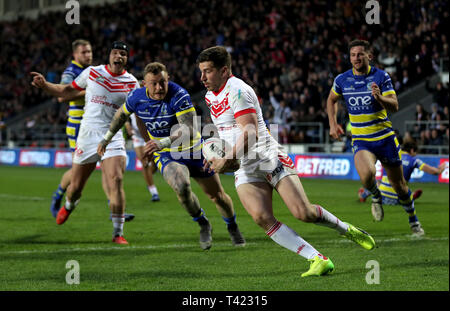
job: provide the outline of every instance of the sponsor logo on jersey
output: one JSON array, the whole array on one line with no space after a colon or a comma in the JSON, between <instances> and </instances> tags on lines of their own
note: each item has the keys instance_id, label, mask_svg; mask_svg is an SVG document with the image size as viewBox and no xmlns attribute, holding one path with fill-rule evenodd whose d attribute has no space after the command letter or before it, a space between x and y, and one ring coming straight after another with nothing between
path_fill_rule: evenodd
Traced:
<instances>
[{"instance_id":1,"label":"sponsor logo on jersey","mask_svg":"<svg viewBox=\"0 0 450 311\"><path fill-rule=\"evenodd\" d=\"M349 105L354 106L366 106L371 104L371 96L351 96L353 97L349 97L348 100Z\"/></svg>"},{"instance_id":2,"label":"sponsor logo on jersey","mask_svg":"<svg viewBox=\"0 0 450 311\"><path fill-rule=\"evenodd\" d=\"M169 122L167 121L161 120L163 121L156 121L158 120L151 122L145 122L146 127L151 131L162 130L164 130L169 127Z\"/></svg>"}]
</instances>

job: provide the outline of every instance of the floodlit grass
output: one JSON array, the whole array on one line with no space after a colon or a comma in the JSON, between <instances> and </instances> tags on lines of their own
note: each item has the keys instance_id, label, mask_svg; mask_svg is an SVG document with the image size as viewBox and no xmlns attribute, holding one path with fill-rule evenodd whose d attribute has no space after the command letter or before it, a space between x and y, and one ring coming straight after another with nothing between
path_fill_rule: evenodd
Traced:
<instances>
[{"instance_id":1,"label":"floodlit grass","mask_svg":"<svg viewBox=\"0 0 450 311\"><path fill-rule=\"evenodd\" d=\"M174 193L157 173L155 177L162 201L153 204L140 172L125 172L125 184L127 211L137 216L133 221L125 224L125 236L131 245L122 247L111 242L112 227L106 202L101 186L100 171L94 172L85 189L80 204L63 226L57 226L49 211L51 196L65 170L60 169L12 167L0 166L0 226L2 233L0 240L0 261L2 265L0 291L88 291L92 290L121 291L385 291L395 290L408 291L449 290L449 185L427 184L411 184L412 189L422 188L424 193L416 203L417 214L426 232L426 236L420 239L411 237L407 215L400 206L385 206L385 220L379 223L372 222L369 203L359 203L356 198L359 182L303 179L303 184L311 202L320 204L342 219L370 232L377 242L377 249L367 251L341 237L333 230L295 220L289 213L278 195L274 193L274 213L278 219L292 228L321 252L332 259L336 269L331 275L318 278L301 278L300 274L308 269L309 263L301 257L277 245L255 224L239 202L231 176L221 175L225 189L233 199L240 228L247 241L246 248L233 248L224 223L214 206L206 197L193 180L193 188L213 226L213 247L208 251L201 250L198 243L199 227L180 206ZM66 284L66 262L75 259L80 265L80 285ZM370 259L379 262L380 284L367 284L366 277L372 267L365 268Z\"/></svg>"}]
</instances>

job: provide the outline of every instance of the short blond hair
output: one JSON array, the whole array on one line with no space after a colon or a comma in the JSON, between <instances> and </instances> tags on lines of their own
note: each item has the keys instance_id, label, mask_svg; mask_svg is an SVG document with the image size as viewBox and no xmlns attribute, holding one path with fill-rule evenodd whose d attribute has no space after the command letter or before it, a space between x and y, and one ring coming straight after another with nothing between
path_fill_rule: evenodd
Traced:
<instances>
[{"instance_id":1,"label":"short blond hair","mask_svg":"<svg viewBox=\"0 0 450 311\"><path fill-rule=\"evenodd\" d=\"M92 45L91 44L89 41L82 39L78 39L72 42L72 51L75 52L77 50L78 46Z\"/></svg>"},{"instance_id":2,"label":"short blond hair","mask_svg":"<svg viewBox=\"0 0 450 311\"><path fill-rule=\"evenodd\" d=\"M168 73L167 70L166 66L164 64L157 62L153 62L148 64L147 64L144 69L143 76L144 77L149 73L151 73L155 75L157 75L162 72L164 71L164 72Z\"/></svg>"}]
</instances>

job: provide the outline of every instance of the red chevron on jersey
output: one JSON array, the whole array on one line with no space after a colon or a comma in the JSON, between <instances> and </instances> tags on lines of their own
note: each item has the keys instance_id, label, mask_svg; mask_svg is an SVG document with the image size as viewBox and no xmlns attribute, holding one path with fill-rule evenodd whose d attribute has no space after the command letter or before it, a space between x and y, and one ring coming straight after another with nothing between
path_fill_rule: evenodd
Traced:
<instances>
[{"instance_id":1,"label":"red chevron on jersey","mask_svg":"<svg viewBox=\"0 0 450 311\"><path fill-rule=\"evenodd\" d=\"M230 108L228 101L228 97L229 93L228 92L225 96L225 97L220 103L216 104L210 106L211 112L214 117L217 118Z\"/></svg>"}]
</instances>

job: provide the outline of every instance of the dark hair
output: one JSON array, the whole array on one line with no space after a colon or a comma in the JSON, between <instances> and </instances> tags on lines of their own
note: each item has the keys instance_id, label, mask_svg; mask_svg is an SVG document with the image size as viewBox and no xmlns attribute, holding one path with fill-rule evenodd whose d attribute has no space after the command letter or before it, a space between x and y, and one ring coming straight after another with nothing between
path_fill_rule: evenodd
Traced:
<instances>
[{"instance_id":1,"label":"dark hair","mask_svg":"<svg viewBox=\"0 0 450 311\"><path fill-rule=\"evenodd\" d=\"M75 52L79 45L80 46L90 45L92 44L88 41L83 39L78 39L72 42L72 51Z\"/></svg>"},{"instance_id":2,"label":"dark hair","mask_svg":"<svg viewBox=\"0 0 450 311\"><path fill-rule=\"evenodd\" d=\"M412 148L415 151L419 150L418 149L417 143L413 141L409 140L407 141L405 141L402 146L402 150L409 152Z\"/></svg>"},{"instance_id":3,"label":"dark hair","mask_svg":"<svg viewBox=\"0 0 450 311\"><path fill-rule=\"evenodd\" d=\"M220 46L216 46L205 49L199 55L197 59L197 63L208 62L208 61L212 62L214 67L218 69L219 69L225 66L226 67L231 71L231 56L230 54L224 47Z\"/></svg>"},{"instance_id":4,"label":"dark hair","mask_svg":"<svg viewBox=\"0 0 450 311\"><path fill-rule=\"evenodd\" d=\"M358 39L351 41L348 46L348 50L350 53L351 48L352 48L356 46L363 46L365 51L370 53L371 51L370 43L368 41L364 40L361 40Z\"/></svg>"},{"instance_id":5,"label":"dark hair","mask_svg":"<svg viewBox=\"0 0 450 311\"><path fill-rule=\"evenodd\" d=\"M147 64L144 69L143 75L144 79L145 77L148 73L153 73L151 74L157 75L162 72L165 71L167 74L167 70L165 65L161 63L157 62L153 62L148 64Z\"/></svg>"}]
</instances>

